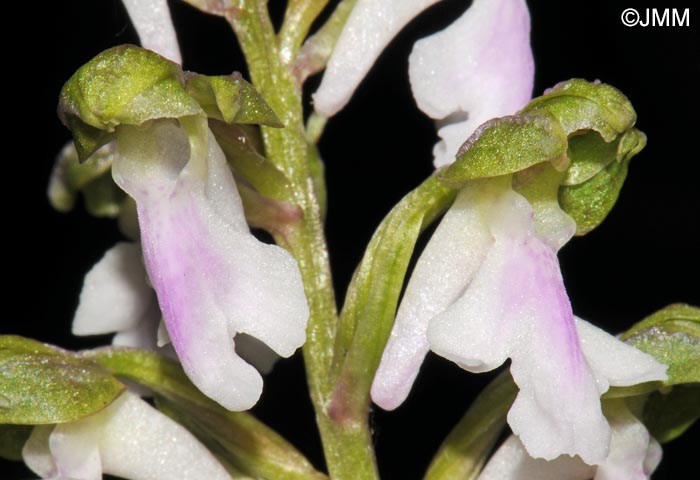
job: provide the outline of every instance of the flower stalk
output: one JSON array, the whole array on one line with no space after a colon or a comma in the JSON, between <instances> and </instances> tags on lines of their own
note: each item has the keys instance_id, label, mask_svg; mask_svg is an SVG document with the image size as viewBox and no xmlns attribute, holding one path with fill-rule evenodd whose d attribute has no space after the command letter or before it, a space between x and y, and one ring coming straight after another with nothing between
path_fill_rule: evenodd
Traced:
<instances>
[{"instance_id":1,"label":"flower stalk","mask_svg":"<svg viewBox=\"0 0 700 480\"><path fill-rule=\"evenodd\" d=\"M330 474L332 479L372 479L378 476L367 419L368 410L354 412L352 416L339 415L332 408L332 396L335 388L330 375L338 318L328 257L328 250L323 231L322 208L317 193L312 162L318 161L310 156L313 151L306 139L300 85L288 63L289 48L294 49L299 45L297 32L285 29L276 37L264 2L257 1L247 8L238 9L226 15L237 36L248 62L252 82L284 124L282 129L261 128L266 157L286 175L291 185L291 197L283 200L298 206L303 214L302 219L289 227L283 234L275 235L275 240L297 259L304 283L310 311L306 343L303 350L308 382ZM300 2L298 8L313 12L322 2Z\"/></svg>"}]
</instances>

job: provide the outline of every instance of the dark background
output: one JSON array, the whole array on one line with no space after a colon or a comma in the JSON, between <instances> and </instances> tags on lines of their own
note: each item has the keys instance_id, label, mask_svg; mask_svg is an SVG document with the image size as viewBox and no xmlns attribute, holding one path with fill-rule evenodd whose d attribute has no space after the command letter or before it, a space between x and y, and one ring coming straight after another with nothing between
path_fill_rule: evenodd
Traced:
<instances>
[{"instance_id":1,"label":"dark background","mask_svg":"<svg viewBox=\"0 0 700 480\"><path fill-rule=\"evenodd\" d=\"M573 77L602 80L623 90L638 111L638 127L648 135L648 146L633 162L619 202L605 223L585 237L572 240L560 254L562 268L575 313L616 333L648 314L673 302L700 303L700 198L698 194L697 110L698 106L700 9L691 10L690 27L623 27L619 15L625 8L668 7L666 2L571 0L564 2L530 1L536 69L535 97L557 82ZM120 236L113 221L90 218L80 206L68 215L51 211L44 194L54 156L70 136L55 117L56 98L63 82L82 64L107 47L137 40L120 3L115 0L63 0L59 2L28 2L5 13L3 89L3 110L5 122L2 203L4 214L4 313L0 332L25 335L76 350L107 343L109 338L73 338L68 331L84 274ZM470 2L445 0L409 25L389 47L349 105L329 125L320 147L327 164L329 195L328 236L337 290L342 293L374 228L392 205L431 172L431 151L435 138L433 123L418 111L411 98L407 76L407 58L414 41L449 24ZM430 355L409 400L394 413L374 412L372 419L384 479L417 479L444 437L491 375L469 375L445 361ZM310 405L306 397L302 364L298 357L280 363L266 381L265 392L255 412L298 445L317 465L322 462ZM179 2L171 2L187 69L211 75L246 69L225 21L203 14ZM697 425L687 436L664 447L665 457L655 479L687 478L686 469L696 461L689 452L700 440ZM0 463L0 479L17 479L31 476L18 464ZM284 2L271 0L271 7L279 15ZM7 22L15 22L21 33L10 32ZM669 5L682 9L692 5L688 2Z\"/></svg>"}]
</instances>

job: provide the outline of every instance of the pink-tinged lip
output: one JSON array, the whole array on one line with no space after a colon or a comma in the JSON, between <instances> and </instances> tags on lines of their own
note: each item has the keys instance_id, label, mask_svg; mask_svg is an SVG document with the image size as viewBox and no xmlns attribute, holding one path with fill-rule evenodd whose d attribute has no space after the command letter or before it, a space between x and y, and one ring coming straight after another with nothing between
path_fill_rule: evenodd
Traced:
<instances>
[{"instance_id":1,"label":"pink-tinged lip","mask_svg":"<svg viewBox=\"0 0 700 480\"><path fill-rule=\"evenodd\" d=\"M144 128L120 127L113 175L118 184L136 200L144 259L151 282L157 294L164 321L174 348L188 376L204 393L231 410L244 410L255 404L262 390L262 377L235 352L233 336L245 333L260 340L281 356L288 356L304 343L308 308L297 264L288 252L276 246L261 243L250 234L233 178L222 153L211 134L204 128L190 133L173 122L161 121Z\"/></svg>"},{"instance_id":2,"label":"pink-tinged lip","mask_svg":"<svg viewBox=\"0 0 700 480\"><path fill-rule=\"evenodd\" d=\"M561 235L548 229L546 238L539 237L532 207L524 197L512 190L509 177L494 179L471 182L459 195L426 247L413 272L372 389L373 400L383 407L394 408L402 402L412 385L427 347L471 372L482 372L494 369L511 359L511 372L520 391L508 415L509 424L533 457L552 459L562 454L579 455L589 464L601 463L606 456L611 431L601 411L600 396L611 385L639 383L664 377L664 368L651 358L573 316L553 244L549 238L565 238L571 223L560 219L564 212L549 212L557 217L555 224L566 230ZM445 263L458 264L462 272ZM456 252L470 252L470 257Z\"/></svg>"}]
</instances>

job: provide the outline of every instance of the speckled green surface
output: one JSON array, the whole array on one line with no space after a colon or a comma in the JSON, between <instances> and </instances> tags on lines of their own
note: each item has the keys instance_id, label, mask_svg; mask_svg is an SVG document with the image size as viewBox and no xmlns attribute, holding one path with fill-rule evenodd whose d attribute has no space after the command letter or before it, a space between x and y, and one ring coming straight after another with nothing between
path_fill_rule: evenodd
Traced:
<instances>
[{"instance_id":1,"label":"speckled green surface","mask_svg":"<svg viewBox=\"0 0 700 480\"><path fill-rule=\"evenodd\" d=\"M100 410L113 401L126 388L110 374L111 373L96 363L81 358L71 353L49 347L38 342L14 336L1 336L0 341L0 423L9 424L43 424L62 423L78 419Z\"/></svg>"}]
</instances>

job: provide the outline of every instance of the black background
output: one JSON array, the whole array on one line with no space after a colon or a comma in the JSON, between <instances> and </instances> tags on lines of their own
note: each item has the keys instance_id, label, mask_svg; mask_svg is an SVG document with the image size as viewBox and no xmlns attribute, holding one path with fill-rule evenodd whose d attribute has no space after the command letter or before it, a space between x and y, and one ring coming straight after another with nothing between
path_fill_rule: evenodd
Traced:
<instances>
[{"instance_id":1,"label":"black background","mask_svg":"<svg viewBox=\"0 0 700 480\"><path fill-rule=\"evenodd\" d=\"M559 81L574 77L602 80L623 90L638 111L638 127L648 135L648 147L633 161L620 200L604 224L585 237L572 240L560 253L562 268L575 313L616 333L666 304L681 302L700 304L700 197L698 193L698 101L700 9L691 10L689 27L623 27L619 15L626 7L691 7L691 3L571 0L564 2L530 1L536 69L535 96ZM81 65L105 48L137 40L120 3L115 0L62 0L58 2L24 2L5 11L3 85L4 143L2 202L4 217L4 309L1 332L25 335L76 350L106 343L110 338L88 339L69 336L70 322L84 274L120 236L113 221L90 218L80 206L68 215L51 211L44 194L54 156L70 136L55 117L56 98L63 82ZM449 24L470 2L445 0L409 25L387 49L348 107L330 122L320 147L327 164L329 195L328 235L335 280L340 297L371 233L390 207L431 172L431 151L435 138L432 123L415 108L408 85L407 58L414 41ZM372 421L383 479L418 479L440 442L490 376L469 375L445 361L430 355L409 400L394 413L373 412ZM299 446L318 466L323 462L305 389L302 364L298 357L280 363L266 381L265 392L255 412ZM246 69L225 21L203 14L180 2L171 2L186 69L212 75ZM686 437L665 446L665 459L655 479L688 478L687 470L694 461L689 452L700 439L697 425ZM31 476L20 465L1 462L0 479L17 479ZM270 0L271 7L279 18L284 1ZM15 22L20 33L8 28Z\"/></svg>"}]
</instances>

